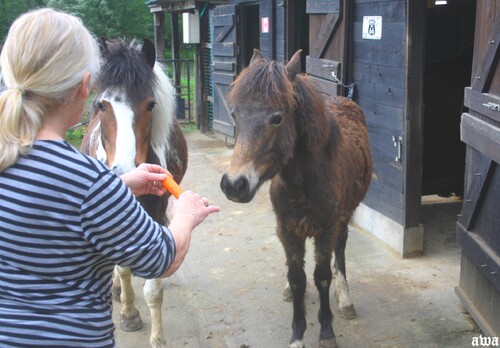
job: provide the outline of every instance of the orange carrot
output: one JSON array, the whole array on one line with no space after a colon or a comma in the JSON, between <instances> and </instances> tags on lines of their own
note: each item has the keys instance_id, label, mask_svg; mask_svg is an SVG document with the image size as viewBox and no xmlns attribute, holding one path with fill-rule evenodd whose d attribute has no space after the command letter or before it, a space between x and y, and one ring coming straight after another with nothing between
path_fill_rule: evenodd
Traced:
<instances>
[{"instance_id":1,"label":"orange carrot","mask_svg":"<svg viewBox=\"0 0 500 348\"><path fill-rule=\"evenodd\" d=\"M175 182L173 178L167 175L166 179L162 181L162 183L166 190L170 192L174 197L178 199L180 195L184 192L182 188Z\"/></svg>"}]
</instances>

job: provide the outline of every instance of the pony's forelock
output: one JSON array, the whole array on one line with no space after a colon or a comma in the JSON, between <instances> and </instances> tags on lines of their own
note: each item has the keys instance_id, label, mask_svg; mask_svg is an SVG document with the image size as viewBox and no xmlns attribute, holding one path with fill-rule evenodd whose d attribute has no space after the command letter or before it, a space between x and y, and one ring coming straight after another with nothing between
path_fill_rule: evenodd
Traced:
<instances>
[{"instance_id":1,"label":"pony's forelock","mask_svg":"<svg viewBox=\"0 0 500 348\"><path fill-rule=\"evenodd\" d=\"M283 109L291 107L290 103L295 103L294 91L292 83L288 79L284 65L264 58L258 61L244 69L233 83L228 94L228 101L232 104L236 104L244 100L248 100L249 96L257 96L264 101L270 106Z\"/></svg>"},{"instance_id":2,"label":"pony's forelock","mask_svg":"<svg viewBox=\"0 0 500 348\"><path fill-rule=\"evenodd\" d=\"M97 83L97 88L102 91L108 88L118 87L123 89L128 97L133 101L141 100L152 93L157 82L152 69L145 61L140 49L140 45L135 41L129 44L122 40L117 40L109 43L106 58L106 63L99 75Z\"/></svg>"},{"instance_id":3,"label":"pony's forelock","mask_svg":"<svg viewBox=\"0 0 500 348\"><path fill-rule=\"evenodd\" d=\"M307 75L301 74L297 75L290 81L284 64L264 58L262 58L244 69L233 83L228 95L228 102L233 105L237 105L249 100L256 99L266 103L268 107L281 109L289 112L293 110L296 126L300 134L304 135L309 139L320 142L325 142L329 130L325 112L325 105L322 94L315 88L314 83Z\"/></svg>"}]
</instances>

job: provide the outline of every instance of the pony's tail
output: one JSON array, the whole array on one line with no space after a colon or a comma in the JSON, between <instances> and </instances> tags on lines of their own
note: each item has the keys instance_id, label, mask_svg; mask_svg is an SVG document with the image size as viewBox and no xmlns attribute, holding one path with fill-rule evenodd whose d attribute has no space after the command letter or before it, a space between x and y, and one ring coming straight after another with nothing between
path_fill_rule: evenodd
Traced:
<instances>
[{"instance_id":1,"label":"pony's tail","mask_svg":"<svg viewBox=\"0 0 500 348\"><path fill-rule=\"evenodd\" d=\"M25 91L20 87L15 87L3 91L0 95L0 173L8 167L14 164L21 154L26 154L30 149L40 127L41 123L41 119L42 109L37 101L29 98L25 95Z\"/></svg>"}]
</instances>

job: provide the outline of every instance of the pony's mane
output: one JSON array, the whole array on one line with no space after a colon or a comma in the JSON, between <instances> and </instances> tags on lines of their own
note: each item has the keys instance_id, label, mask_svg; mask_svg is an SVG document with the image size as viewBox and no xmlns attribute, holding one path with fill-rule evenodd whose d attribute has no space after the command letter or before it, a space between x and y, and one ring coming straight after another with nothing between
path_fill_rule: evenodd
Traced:
<instances>
[{"instance_id":1,"label":"pony's mane","mask_svg":"<svg viewBox=\"0 0 500 348\"><path fill-rule=\"evenodd\" d=\"M133 41L129 44L122 40L109 41L107 55L105 58L106 63L102 67L97 83L98 89L102 91L107 88L119 87L124 90L126 94L130 99L132 103L144 99L147 95L152 95L156 82L156 78L151 68L147 63L141 52L139 43Z\"/></svg>"},{"instance_id":2,"label":"pony's mane","mask_svg":"<svg viewBox=\"0 0 500 348\"><path fill-rule=\"evenodd\" d=\"M157 83L154 91L155 99L157 104L153 110L152 133L151 144L156 153L165 153L171 151L170 144L174 121L176 117L176 110L175 89L173 85L165 72L164 67L156 62L153 72L155 75ZM165 167L167 165L162 163Z\"/></svg>"}]
</instances>

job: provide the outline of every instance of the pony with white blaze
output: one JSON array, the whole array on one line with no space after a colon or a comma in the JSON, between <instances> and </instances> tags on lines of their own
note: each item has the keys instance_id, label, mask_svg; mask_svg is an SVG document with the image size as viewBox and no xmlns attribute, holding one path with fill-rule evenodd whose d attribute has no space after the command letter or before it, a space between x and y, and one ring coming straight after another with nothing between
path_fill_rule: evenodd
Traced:
<instances>
[{"instance_id":1,"label":"pony with white blaze","mask_svg":"<svg viewBox=\"0 0 500 348\"><path fill-rule=\"evenodd\" d=\"M125 173L142 163L150 163L159 164L171 172L176 182L181 182L187 168L187 144L175 117L175 89L161 66L155 62L156 51L153 44L146 38L141 46L135 42L128 44L122 41L108 42L101 39L100 44L105 63L97 81L96 97L93 103L89 126L82 142L81 151L102 161L118 175ZM131 283L131 272L128 268L116 267L115 277L113 287L115 298L119 297L122 303L121 318L122 330L133 331L140 329L143 324L138 310L134 305L135 296ZM150 342L152 347L159 348L165 347L165 339L163 334L161 309L163 298L161 279L146 280L144 288L144 298L151 312L152 324ZM153 219L163 225L169 224L166 212L169 194L160 197L152 195L140 196L138 200Z\"/></svg>"}]
</instances>

